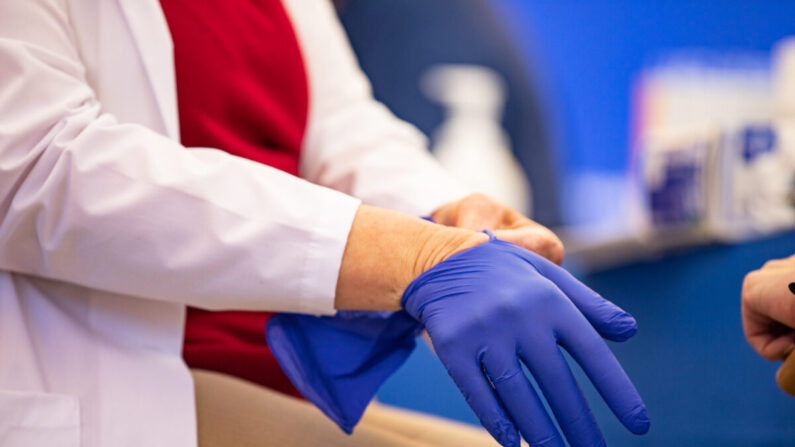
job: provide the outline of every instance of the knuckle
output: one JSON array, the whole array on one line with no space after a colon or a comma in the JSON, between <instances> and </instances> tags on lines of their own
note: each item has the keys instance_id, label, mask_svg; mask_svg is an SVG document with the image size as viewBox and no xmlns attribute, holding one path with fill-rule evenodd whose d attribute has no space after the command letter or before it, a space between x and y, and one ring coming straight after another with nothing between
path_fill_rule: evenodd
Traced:
<instances>
[{"instance_id":1,"label":"knuckle","mask_svg":"<svg viewBox=\"0 0 795 447\"><path fill-rule=\"evenodd\" d=\"M437 342L445 344L452 342L458 338L462 332L461 325L455 324L451 324L448 321L447 324L441 325L434 328L429 328L429 332L433 339L435 343Z\"/></svg>"},{"instance_id":2,"label":"knuckle","mask_svg":"<svg viewBox=\"0 0 795 447\"><path fill-rule=\"evenodd\" d=\"M571 412L566 414L563 418L567 426L572 427L578 432L590 430L592 428L593 422L589 414L581 411L577 411L575 412Z\"/></svg>"},{"instance_id":3,"label":"knuckle","mask_svg":"<svg viewBox=\"0 0 795 447\"><path fill-rule=\"evenodd\" d=\"M744 278L741 290L743 302L747 302L750 299L752 290L754 286L755 281L758 275L758 271L754 271L747 274Z\"/></svg>"},{"instance_id":4,"label":"knuckle","mask_svg":"<svg viewBox=\"0 0 795 447\"><path fill-rule=\"evenodd\" d=\"M764 269L768 269L773 268L780 262L777 260L772 259L765 262L762 267Z\"/></svg>"},{"instance_id":5,"label":"knuckle","mask_svg":"<svg viewBox=\"0 0 795 447\"><path fill-rule=\"evenodd\" d=\"M536 310L543 310L556 309L564 303L558 290L554 284L547 282L539 282L533 290L532 293L532 301L531 299L532 307Z\"/></svg>"},{"instance_id":6,"label":"knuckle","mask_svg":"<svg viewBox=\"0 0 795 447\"><path fill-rule=\"evenodd\" d=\"M466 338L467 334L474 333L484 333L485 328L480 319L476 318L458 318L448 320L442 325L427 329L434 347L437 352L444 352L455 353L460 350L461 342Z\"/></svg>"},{"instance_id":7,"label":"knuckle","mask_svg":"<svg viewBox=\"0 0 795 447\"><path fill-rule=\"evenodd\" d=\"M463 199L463 202L468 206L480 210L484 212L495 212L500 209L500 205L490 197L482 193L473 193Z\"/></svg>"},{"instance_id":8,"label":"knuckle","mask_svg":"<svg viewBox=\"0 0 795 447\"><path fill-rule=\"evenodd\" d=\"M489 197L484 194L479 192L475 192L470 194L463 199L465 201L473 203L489 201Z\"/></svg>"},{"instance_id":9,"label":"knuckle","mask_svg":"<svg viewBox=\"0 0 795 447\"><path fill-rule=\"evenodd\" d=\"M519 379L523 379L522 370L518 365L514 365L509 367L505 367L492 371L488 371L489 376L492 383L495 387L506 382L513 381Z\"/></svg>"},{"instance_id":10,"label":"knuckle","mask_svg":"<svg viewBox=\"0 0 795 447\"><path fill-rule=\"evenodd\" d=\"M504 291L503 292L496 294L491 308L493 312L501 316L510 316L516 314L519 307L515 293Z\"/></svg>"},{"instance_id":11,"label":"knuckle","mask_svg":"<svg viewBox=\"0 0 795 447\"><path fill-rule=\"evenodd\" d=\"M520 245L527 249L540 255L552 262L558 264L562 262L565 251L564 243L550 230L541 226L534 226L532 227L524 227L519 229L521 236Z\"/></svg>"},{"instance_id":12,"label":"knuckle","mask_svg":"<svg viewBox=\"0 0 795 447\"><path fill-rule=\"evenodd\" d=\"M562 242L555 236L551 243L550 252L550 260L556 263L556 264L560 264L563 260L565 255L565 248Z\"/></svg>"},{"instance_id":13,"label":"knuckle","mask_svg":"<svg viewBox=\"0 0 795 447\"><path fill-rule=\"evenodd\" d=\"M436 352L441 354L455 351L457 346L458 336L457 336L450 332L440 331L436 330L434 333L430 334L432 344Z\"/></svg>"}]
</instances>

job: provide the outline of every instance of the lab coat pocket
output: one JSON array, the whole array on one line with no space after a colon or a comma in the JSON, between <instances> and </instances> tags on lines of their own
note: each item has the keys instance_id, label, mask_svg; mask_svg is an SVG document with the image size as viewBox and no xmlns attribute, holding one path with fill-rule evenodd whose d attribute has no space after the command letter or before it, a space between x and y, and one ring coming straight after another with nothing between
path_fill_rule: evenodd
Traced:
<instances>
[{"instance_id":1,"label":"lab coat pocket","mask_svg":"<svg viewBox=\"0 0 795 447\"><path fill-rule=\"evenodd\" d=\"M80 428L79 405L78 399L72 396L31 392L7 391L0 391L0 447L78 447L80 442Z\"/></svg>"}]
</instances>

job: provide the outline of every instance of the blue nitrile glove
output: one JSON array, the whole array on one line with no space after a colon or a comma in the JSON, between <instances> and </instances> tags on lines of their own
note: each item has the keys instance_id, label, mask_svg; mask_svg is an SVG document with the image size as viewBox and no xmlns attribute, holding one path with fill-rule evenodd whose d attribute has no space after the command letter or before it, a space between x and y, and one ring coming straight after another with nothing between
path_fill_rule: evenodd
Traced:
<instances>
[{"instance_id":1,"label":"blue nitrile glove","mask_svg":"<svg viewBox=\"0 0 795 447\"><path fill-rule=\"evenodd\" d=\"M351 433L380 386L392 373L400 367L415 347L415 337L422 326L405 312L341 311L337 315L328 317L284 313L271 316L266 326L267 343L284 372L301 394L320 409L347 433Z\"/></svg>"},{"instance_id":2,"label":"blue nitrile glove","mask_svg":"<svg viewBox=\"0 0 795 447\"><path fill-rule=\"evenodd\" d=\"M528 367L546 398L570 444L574 447L604 445L604 440L558 345L566 349L581 366L612 410L629 430L639 435L649 429L649 419L644 405L633 385L601 337L621 341L633 336L637 329L635 321L629 314L602 298L557 266L537 255L507 242L497 240L490 233L490 241L455 254L422 274L409 285L402 298L402 307L425 325L437 354L486 429L504 446L520 446L519 432L533 446L564 446L564 442L522 370L520 360Z\"/></svg>"}]
</instances>

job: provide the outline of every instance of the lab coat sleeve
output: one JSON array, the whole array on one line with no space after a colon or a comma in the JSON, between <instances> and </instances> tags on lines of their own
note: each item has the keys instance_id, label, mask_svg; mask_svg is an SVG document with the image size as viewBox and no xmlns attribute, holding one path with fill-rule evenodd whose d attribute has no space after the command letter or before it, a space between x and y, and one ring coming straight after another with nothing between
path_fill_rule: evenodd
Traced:
<instances>
[{"instance_id":1,"label":"lab coat sleeve","mask_svg":"<svg viewBox=\"0 0 795 447\"><path fill-rule=\"evenodd\" d=\"M268 167L212 149L188 150L170 139L139 125L121 124L112 116L104 113L89 85L72 36L67 13L56 2L0 0L0 269L57 280L136 297L177 302L212 309L267 310L333 314L334 291L346 239L359 201L336 191L318 186Z\"/></svg>"},{"instance_id":2,"label":"lab coat sleeve","mask_svg":"<svg viewBox=\"0 0 795 447\"><path fill-rule=\"evenodd\" d=\"M326 0L284 0L303 51L310 89L310 112L300 169L302 177L361 198L365 203L388 208L416 215L425 215L445 204L461 198L471 191L453 179L428 152L426 138L413 126L396 118L386 107L373 98L369 82L361 71L349 43L330 2Z\"/></svg>"}]
</instances>

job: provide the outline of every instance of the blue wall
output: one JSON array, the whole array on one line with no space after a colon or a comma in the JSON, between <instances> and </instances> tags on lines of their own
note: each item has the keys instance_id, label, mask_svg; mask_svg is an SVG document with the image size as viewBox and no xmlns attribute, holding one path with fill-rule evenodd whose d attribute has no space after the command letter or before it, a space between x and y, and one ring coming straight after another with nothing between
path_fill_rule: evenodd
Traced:
<instances>
[{"instance_id":1,"label":"blue wall","mask_svg":"<svg viewBox=\"0 0 795 447\"><path fill-rule=\"evenodd\" d=\"M780 0L749 1L745 0L595 0L587 1L565 0L501 0L493 3L528 58L528 63L542 83L547 107L554 118L558 138L565 141L563 159L566 172L587 169L622 171L626 168L631 83L635 75L650 59L661 53L685 47L768 51L775 42L783 37L795 34L795 2Z\"/></svg>"},{"instance_id":2,"label":"blue wall","mask_svg":"<svg viewBox=\"0 0 795 447\"><path fill-rule=\"evenodd\" d=\"M493 3L516 39L539 85L551 130L551 142L558 149L561 221L571 224L603 224L626 218L625 202L604 198L626 197L625 175L629 148L631 88L636 75L650 61L673 50L693 47L711 50L736 50L768 52L773 44L782 37L795 34L795 2L776 0L753 1L741 0L630 0L552 1L500 0Z\"/></svg>"}]
</instances>

